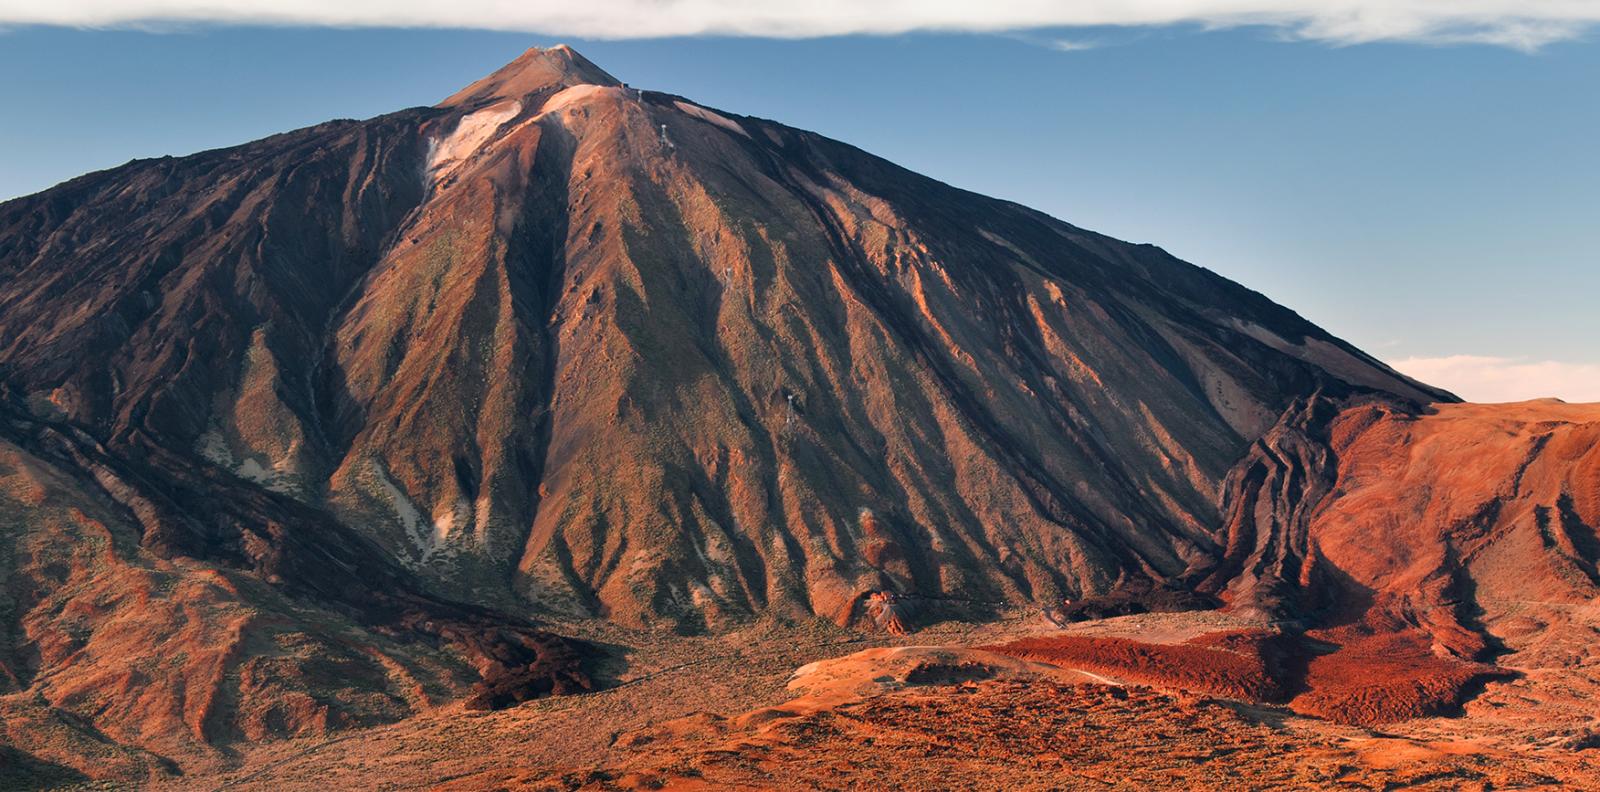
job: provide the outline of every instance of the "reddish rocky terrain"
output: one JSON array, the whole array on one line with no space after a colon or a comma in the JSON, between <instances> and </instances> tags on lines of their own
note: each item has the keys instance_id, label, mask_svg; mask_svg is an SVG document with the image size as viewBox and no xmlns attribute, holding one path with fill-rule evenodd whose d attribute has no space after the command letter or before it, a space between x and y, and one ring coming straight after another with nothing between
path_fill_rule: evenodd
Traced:
<instances>
[{"instance_id":1,"label":"reddish rocky terrain","mask_svg":"<svg viewBox=\"0 0 1600 792\"><path fill-rule=\"evenodd\" d=\"M968 682L956 686L899 691L753 727L734 721L702 718L623 738L636 754L623 766L556 775L524 768L493 771L443 784L440 789L462 792L490 789L821 789L1012 789L1045 790L1229 789L1250 790L1311 789L1384 790L1597 789L1592 774L1600 765L1587 756L1527 757L1462 745L1434 744L1354 732L1287 727L1226 702L1165 694L1150 689L1043 682Z\"/></svg>"},{"instance_id":2,"label":"reddish rocky terrain","mask_svg":"<svg viewBox=\"0 0 1600 792\"><path fill-rule=\"evenodd\" d=\"M1313 461L1295 474L1318 496L1287 522L1269 500L1243 499L1231 529L1252 546L1251 567L1272 559L1271 575L1239 574L1222 594L1230 612L1263 616L1261 588L1273 589L1272 629L1188 636L1182 641L1141 642L1136 635L1050 636L991 648L1019 656L1120 673L1124 678L1258 701L1286 703L1296 711L1351 723L1381 723L1453 711L1488 679L1515 676L1526 640L1535 636L1544 650L1533 662L1543 669L1600 674L1592 652L1577 648L1593 638L1593 625L1572 616L1592 612L1600 602L1600 549L1594 529L1600 519L1600 407L1548 401L1506 405L1438 405L1420 413L1378 405L1355 406L1294 437L1300 457L1265 453L1244 463L1264 482L1279 474L1273 469Z\"/></svg>"},{"instance_id":3,"label":"reddish rocky terrain","mask_svg":"<svg viewBox=\"0 0 1600 792\"><path fill-rule=\"evenodd\" d=\"M1600 513L1600 419L1592 405L1456 405L1255 293L1153 247L1116 241L1016 205L957 190L812 133L624 85L568 48L534 50L434 107L298 130L226 150L127 163L0 206L0 786L122 781L203 786L214 777L279 786L312 771L293 746L361 758L368 745L436 746L446 717L507 726L563 709L547 697L599 690L662 722L681 705L632 699L657 674L701 680L702 659L640 672L643 645L760 630L757 653L822 624L853 641L1047 611L1044 633L985 635L992 651L1165 690L1101 690L1038 671L996 680L957 665L923 670L920 683L787 717L761 758L704 760L705 785L739 784L780 767L859 787L901 773L921 784L1026 761L1040 784L1069 764L1108 777L1192 787L1227 766L1280 783L1336 782L1344 759L1271 770L1284 711L1366 726L1499 702L1497 741L1532 734L1579 749L1592 725ZM646 782L706 739L741 739L743 724L601 761L568 754L511 774L527 783L621 785L618 767ZM1209 754L1196 774L1162 775L1159 725L1158 710L1184 723L1171 742ZM491 741L457 750L462 784L494 784ZM840 764L843 745L871 738L873 765ZM971 732L1014 721L1014 742L971 741ZM1164 619L1190 625L1169 641L1146 628ZM776 693L727 697L730 716ZM444 778L410 766L412 786ZM1483 771L1484 784L1524 778ZM1541 706L1563 726L1537 726ZM909 772L905 755L936 757ZM618 733L646 726L616 715Z\"/></svg>"}]
</instances>

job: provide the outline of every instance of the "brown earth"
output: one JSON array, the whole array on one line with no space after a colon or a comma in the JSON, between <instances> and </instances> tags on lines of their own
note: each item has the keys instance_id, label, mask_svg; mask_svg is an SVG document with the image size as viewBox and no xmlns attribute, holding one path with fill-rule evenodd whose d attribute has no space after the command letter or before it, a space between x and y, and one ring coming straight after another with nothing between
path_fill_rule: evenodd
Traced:
<instances>
[{"instance_id":1,"label":"brown earth","mask_svg":"<svg viewBox=\"0 0 1600 792\"><path fill-rule=\"evenodd\" d=\"M1448 657L1440 657L1429 650L1427 636L1413 632L1354 636L1326 635L1341 642L1329 651L1311 656L1299 692L1288 704L1295 711L1347 723L1380 724L1432 715L1458 713L1463 702L1478 691L1487 680L1516 675L1490 665L1464 662Z\"/></svg>"},{"instance_id":2,"label":"brown earth","mask_svg":"<svg viewBox=\"0 0 1600 792\"><path fill-rule=\"evenodd\" d=\"M1528 758L1393 739L1287 729L1224 702L1172 696L1147 689L1049 683L987 682L893 693L751 729L730 728L716 721L694 723L691 736L677 737L687 723L632 737L639 757L620 767L550 777L542 772L499 771L442 785L441 789L864 789L1393 789L1442 790L1518 788L1600 789L1591 774L1600 764L1576 757Z\"/></svg>"},{"instance_id":3,"label":"brown earth","mask_svg":"<svg viewBox=\"0 0 1600 792\"><path fill-rule=\"evenodd\" d=\"M1212 633L1181 644L1164 644L1109 637L1043 636L980 648L1007 655L1110 674L1127 681L1154 684L1256 702L1281 702L1287 698L1285 672L1276 667L1285 661L1288 647L1280 646L1284 636L1266 631Z\"/></svg>"},{"instance_id":4,"label":"brown earth","mask_svg":"<svg viewBox=\"0 0 1600 792\"><path fill-rule=\"evenodd\" d=\"M1600 755L1593 752L1509 750L1478 738L1424 739L1345 726L1191 694L1130 687L1038 663L1022 668L983 650L872 650L805 667L790 685L800 699L732 717L704 713L621 734L609 753L615 763L564 770L515 763L441 782L440 790L671 789L1345 789L1596 789ZM932 664L943 671L916 683L917 670Z\"/></svg>"},{"instance_id":5,"label":"brown earth","mask_svg":"<svg viewBox=\"0 0 1600 792\"><path fill-rule=\"evenodd\" d=\"M1457 711L1464 700L1487 680L1515 674L1487 665L1436 656L1416 633L1401 633L1343 638L1343 644L1326 644L1314 638L1265 630L1209 633L1175 645L1109 637L1047 636L982 648L1007 655L1111 674L1124 680L1254 702L1284 704L1296 712L1341 723L1373 725Z\"/></svg>"},{"instance_id":6,"label":"brown earth","mask_svg":"<svg viewBox=\"0 0 1600 792\"><path fill-rule=\"evenodd\" d=\"M1113 788L1503 789L1507 788L1594 789L1600 751L1579 749L1578 741L1595 721L1594 705L1547 707L1551 695L1589 678L1563 672L1529 688L1530 678L1491 681L1463 718L1423 718L1371 727L1341 725L1279 707L1259 706L1173 688L1128 690L1137 707L1097 693L1055 690L1085 682L1131 685L1131 679L957 648L950 644L991 645L1060 633L1048 621L1020 616L992 625L937 623L908 638L854 634L821 623L810 631L745 631L717 637L635 636L638 650L617 685L587 696L546 699L499 712L475 713L448 705L388 726L250 747L239 771L161 784L176 789L452 788L471 789L628 788L669 781L668 788L867 789L902 776L916 788L1092 788L1099 777ZM1241 629L1238 617L1208 612L1142 615L1073 625L1082 634L1122 634L1177 641ZM862 711L897 713L890 721L857 722ZM976 697L973 689L1012 685L1008 692ZM826 659L872 641L891 645Z\"/></svg>"},{"instance_id":7,"label":"brown earth","mask_svg":"<svg viewBox=\"0 0 1600 792\"><path fill-rule=\"evenodd\" d=\"M1123 583L1111 591L1077 600L1068 600L1049 611L1050 619L1064 626L1069 623L1145 613L1164 613L1215 609L1221 604L1216 598L1177 584L1159 584L1146 580L1134 579Z\"/></svg>"}]
</instances>

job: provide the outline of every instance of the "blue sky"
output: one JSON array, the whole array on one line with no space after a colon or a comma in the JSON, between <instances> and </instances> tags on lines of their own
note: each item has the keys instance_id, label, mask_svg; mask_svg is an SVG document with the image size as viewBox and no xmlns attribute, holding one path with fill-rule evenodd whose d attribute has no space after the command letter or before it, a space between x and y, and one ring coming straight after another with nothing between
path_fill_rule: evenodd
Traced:
<instances>
[{"instance_id":1,"label":"blue sky","mask_svg":"<svg viewBox=\"0 0 1600 792\"><path fill-rule=\"evenodd\" d=\"M20 25L0 34L0 147L0 199L27 194L83 172L146 157L228 145L336 117L363 117L438 100L532 46L566 41L625 82L687 95L702 103L822 132L961 187L1028 204L1079 225L1135 241L1152 242L1265 293L1356 344L1471 399L1496 400L1542 395L1600 401L1600 46L1577 34L1529 48L1407 40L1348 44L1253 25L1213 31L1198 23L1140 27L1047 28L1021 33L926 33L790 38L703 36L626 40L483 31L193 25L151 32Z\"/></svg>"}]
</instances>

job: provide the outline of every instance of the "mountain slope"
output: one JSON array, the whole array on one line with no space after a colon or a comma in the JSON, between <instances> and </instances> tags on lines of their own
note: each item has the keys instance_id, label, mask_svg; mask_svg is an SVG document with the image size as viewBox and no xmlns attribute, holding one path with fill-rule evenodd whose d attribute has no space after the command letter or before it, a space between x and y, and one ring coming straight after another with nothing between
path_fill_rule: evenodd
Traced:
<instances>
[{"instance_id":1,"label":"mountain slope","mask_svg":"<svg viewBox=\"0 0 1600 792\"><path fill-rule=\"evenodd\" d=\"M1240 569L1261 569L1221 507L1245 497L1240 472L1308 404L1380 404L1404 412L1452 397L1410 381L1260 295L1149 246L1114 241L1019 206L955 189L818 135L625 86L569 49L534 50L435 107L320 125L226 150L128 163L0 206L0 509L5 510L6 636L0 680L35 718L76 712L130 751L117 766L162 769L165 752L390 720L453 697L490 707L587 687L589 646L541 631L529 619L557 616L716 631L762 616L852 621L875 590L947 614L1096 594L1130 582L1200 586L1241 598Z\"/></svg>"},{"instance_id":2,"label":"mountain slope","mask_svg":"<svg viewBox=\"0 0 1600 792\"><path fill-rule=\"evenodd\" d=\"M1413 404L1446 397L1403 378L1260 296L1148 246L1122 244L1017 206L953 189L819 136L625 87L568 49L534 51L435 108L315 127L240 148L100 172L1 208L0 371L13 398L84 429L116 454L170 453L177 464L225 471L337 517L448 595L543 611L712 626L764 611L846 617L856 597L872 589L983 601L1021 601L1101 591L1126 576L1187 580L1211 570L1220 554L1216 493L1229 468L1294 400L1321 390L1373 391Z\"/></svg>"}]
</instances>

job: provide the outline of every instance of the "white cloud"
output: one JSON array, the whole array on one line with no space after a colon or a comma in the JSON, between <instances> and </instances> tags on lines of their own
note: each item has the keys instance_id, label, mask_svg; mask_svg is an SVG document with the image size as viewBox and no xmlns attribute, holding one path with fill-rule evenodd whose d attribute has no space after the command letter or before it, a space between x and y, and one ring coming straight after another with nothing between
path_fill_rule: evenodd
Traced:
<instances>
[{"instance_id":1,"label":"white cloud","mask_svg":"<svg viewBox=\"0 0 1600 792\"><path fill-rule=\"evenodd\" d=\"M1049 42L1048 46L1053 49L1064 52L1070 52L1083 51L1095 49L1102 45L1097 41L1084 39L1063 39L1054 39Z\"/></svg>"},{"instance_id":2,"label":"white cloud","mask_svg":"<svg viewBox=\"0 0 1600 792\"><path fill-rule=\"evenodd\" d=\"M1532 361L1500 357L1465 355L1440 357L1413 357L1389 361L1390 365L1401 372L1426 383L1444 388L1471 402L1506 402L1552 397L1575 403L1600 402L1600 365L1551 361Z\"/></svg>"},{"instance_id":3,"label":"white cloud","mask_svg":"<svg viewBox=\"0 0 1600 792\"><path fill-rule=\"evenodd\" d=\"M0 0L0 24L45 24L87 26L122 26L169 22L255 23L348 26L448 27L531 31L552 35L613 39L710 34L794 37L848 34L889 34L917 31L1009 32L1053 28L1195 24L1213 29L1257 24L1274 28L1287 37L1341 44L1387 41L1438 43L1482 43L1532 50L1551 42L1578 37L1600 21L1600 0L1081 0L812 0L800 4L789 0L549 0L133 0Z\"/></svg>"}]
</instances>

